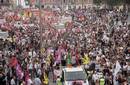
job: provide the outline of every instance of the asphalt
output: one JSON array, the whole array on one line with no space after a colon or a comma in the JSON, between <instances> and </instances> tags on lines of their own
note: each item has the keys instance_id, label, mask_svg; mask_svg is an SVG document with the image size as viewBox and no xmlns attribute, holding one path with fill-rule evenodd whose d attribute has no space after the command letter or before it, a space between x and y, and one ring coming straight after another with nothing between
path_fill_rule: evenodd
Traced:
<instances>
[{"instance_id":1,"label":"asphalt","mask_svg":"<svg viewBox=\"0 0 130 85\"><path fill-rule=\"evenodd\" d=\"M55 85L57 84L53 82L53 76L52 72L49 72L49 85Z\"/></svg>"}]
</instances>

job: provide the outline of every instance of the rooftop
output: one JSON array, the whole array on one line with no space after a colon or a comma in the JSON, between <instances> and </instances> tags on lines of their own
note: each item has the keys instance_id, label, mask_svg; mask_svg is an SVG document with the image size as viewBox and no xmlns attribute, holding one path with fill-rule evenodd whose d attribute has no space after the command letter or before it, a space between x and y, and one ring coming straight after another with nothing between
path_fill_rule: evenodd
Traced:
<instances>
[{"instance_id":1,"label":"rooftop","mask_svg":"<svg viewBox=\"0 0 130 85\"><path fill-rule=\"evenodd\" d=\"M68 67L63 69L67 72L79 71L83 71L83 68L81 67L76 67L68 68Z\"/></svg>"}]
</instances>

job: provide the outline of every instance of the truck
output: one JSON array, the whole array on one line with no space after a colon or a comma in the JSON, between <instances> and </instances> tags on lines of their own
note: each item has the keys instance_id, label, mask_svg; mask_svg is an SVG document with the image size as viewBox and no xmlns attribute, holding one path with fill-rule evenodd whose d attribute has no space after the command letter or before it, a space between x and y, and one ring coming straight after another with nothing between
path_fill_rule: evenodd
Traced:
<instances>
[{"instance_id":1,"label":"truck","mask_svg":"<svg viewBox=\"0 0 130 85\"><path fill-rule=\"evenodd\" d=\"M86 72L85 71L82 67L75 67L69 68L71 67L67 68L69 67L65 68L63 68L62 71L60 79L61 78L62 85L89 85Z\"/></svg>"}]
</instances>

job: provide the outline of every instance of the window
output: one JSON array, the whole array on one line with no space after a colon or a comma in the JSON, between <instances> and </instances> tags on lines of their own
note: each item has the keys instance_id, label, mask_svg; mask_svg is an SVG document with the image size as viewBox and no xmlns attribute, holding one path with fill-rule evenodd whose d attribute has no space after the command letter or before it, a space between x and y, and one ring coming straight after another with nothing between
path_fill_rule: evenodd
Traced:
<instances>
[{"instance_id":1,"label":"window","mask_svg":"<svg viewBox=\"0 0 130 85\"><path fill-rule=\"evenodd\" d=\"M1 4L2 3L5 1L1 0Z\"/></svg>"}]
</instances>

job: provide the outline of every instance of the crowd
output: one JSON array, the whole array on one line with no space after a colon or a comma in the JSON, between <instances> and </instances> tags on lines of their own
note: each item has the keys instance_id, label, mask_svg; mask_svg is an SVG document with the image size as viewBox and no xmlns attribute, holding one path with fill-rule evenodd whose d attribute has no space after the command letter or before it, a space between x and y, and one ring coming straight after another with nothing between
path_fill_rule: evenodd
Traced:
<instances>
[{"instance_id":1,"label":"crowd","mask_svg":"<svg viewBox=\"0 0 130 85\"><path fill-rule=\"evenodd\" d=\"M61 67L70 64L73 66L79 66L79 65L83 66L86 71L90 85L130 85L130 58L129 54L130 38L130 29L128 23L127 25L128 12L123 10L114 9L108 10L110 9L104 9L88 8L84 9L78 8L79 9L67 10L69 12L54 11L55 15L59 17L63 15L72 17L72 22L66 25L64 29L60 31L56 28L52 27L50 23L46 23L46 30L43 30L43 36L42 38L43 48L41 48L41 44L39 26L35 23L36 27L17 27L13 26L8 32L9 34L8 38L4 39L0 39L0 84L3 85L48 85L50 78L49 76L51 71L53 74L53 81L56 82L56 77L60 77L59 71ZM1 15L12 10L1 10ZM104 84L100 83L100 78L105 78ZM12 24L17 23L14 21L9 22ZM28 23L33 23L32 21ZM98 74L102 74L102 76L101 75Z\"/></svg>"}]
</instances>

